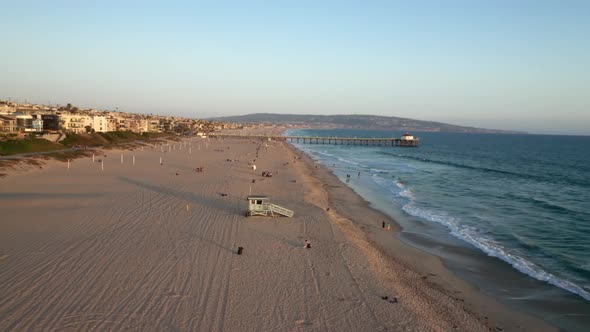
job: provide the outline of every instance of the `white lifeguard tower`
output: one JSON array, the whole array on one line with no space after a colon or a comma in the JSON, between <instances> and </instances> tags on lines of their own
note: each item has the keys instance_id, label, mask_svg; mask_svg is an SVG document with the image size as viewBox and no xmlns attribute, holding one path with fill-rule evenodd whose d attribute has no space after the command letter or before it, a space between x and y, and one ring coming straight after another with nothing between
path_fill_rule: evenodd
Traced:
<instances>
[{"instance_id":1,"label":"white lifeguard tower","mask_svg":"<svg viewBox=\"0 0 590 332\"><path fill-rule=\"evenodd\" d=\"M269 203L269 197L262 195L251 195L247 197L248 203L248 211L246 212L246 216L274 216L275 214L282 215L287 217L291 217L295 214L293 211L277 205Z\"/></svg>"}]
</instances>

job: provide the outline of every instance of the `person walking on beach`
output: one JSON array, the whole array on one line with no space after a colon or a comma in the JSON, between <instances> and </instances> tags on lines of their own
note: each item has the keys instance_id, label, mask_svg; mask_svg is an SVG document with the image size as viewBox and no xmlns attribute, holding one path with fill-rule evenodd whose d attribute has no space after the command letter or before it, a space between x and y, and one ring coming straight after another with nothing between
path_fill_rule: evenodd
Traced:
<instances>
[{"instance_id":1,"label":"person walking on beach","mask_svg":"<svg viewBox=\"0 0 590 332\"><path fill-rule=\"evenodd\" d=\"M359 170L358 175L359 178L361 174L361 173Z\"/></svg>"},{"instance_id":2,"label":"person walking on beach","mask_svg":"<svg viewBox=\"0 0 590 332\"><path fill-rule=\"evenodd\" d=\"M309 249L311 248L311 243L306 239L304 242L304 248Z\"/></svg>"}]
</instances>

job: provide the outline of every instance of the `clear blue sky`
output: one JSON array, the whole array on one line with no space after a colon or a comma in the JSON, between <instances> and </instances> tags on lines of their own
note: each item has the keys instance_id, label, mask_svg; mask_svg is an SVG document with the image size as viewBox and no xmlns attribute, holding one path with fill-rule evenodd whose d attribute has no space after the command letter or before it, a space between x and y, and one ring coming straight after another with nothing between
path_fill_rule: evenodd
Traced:
<instances>
[{"instance_id":1,"label":"clear blue sky","mask_svg":"<svg viewBox=\"0 0 590 332\"><path fill-rule=\"evenodd\" d=\"M116 1L0 1L0 98L76 105L143 113L171 114L195 117L245 114L255 112L334 114L373 114L408 117L492 128L517 129L543 133L590 134L590 1L495 0L485 1L301 1L188 1L184 2Z\"/></svg>"}]
</instances>

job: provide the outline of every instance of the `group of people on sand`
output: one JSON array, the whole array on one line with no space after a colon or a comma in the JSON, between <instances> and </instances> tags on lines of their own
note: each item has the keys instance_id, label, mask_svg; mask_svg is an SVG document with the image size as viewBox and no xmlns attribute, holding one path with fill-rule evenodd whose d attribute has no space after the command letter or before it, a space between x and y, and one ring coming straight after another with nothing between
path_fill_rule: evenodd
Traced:
<instances>
[{"instance_id":1,"label":"group of people on sand","mask_svg":"<svg viewBox=\"0 0 590 332\"><path fill-rule=\"evenodd\" d=\"M200 173L204 172L204 166L199 167L195 168L195 172Z\"/></svg>"}]
</instances>

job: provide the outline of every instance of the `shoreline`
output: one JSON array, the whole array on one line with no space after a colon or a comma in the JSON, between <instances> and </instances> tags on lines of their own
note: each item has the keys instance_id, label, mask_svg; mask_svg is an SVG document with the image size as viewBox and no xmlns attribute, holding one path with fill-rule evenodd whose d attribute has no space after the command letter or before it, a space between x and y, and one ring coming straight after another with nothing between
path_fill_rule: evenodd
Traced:
<instances>
[{"instance_id":1,"label":"shoreline","mask_svg":"<svg viewBox=\"0 0 590 332\"><path fill-rule=\"evenodd\" d=\"M412 274L412 282L416 283L416 289L423 287L429 287L444 296L449 300L460 303L466 315L472 316L490 329L510 331L530 330L541 331L557 331L556 327L541 319L521 311L513 311L508 305L501 303L480 291L467 281L458 276L448 267L444 265L442 258L427 252L407 242L401 238L403 229L392 217L370 206L370 203L337 178L329 168L316 162L304 152L288 142L283 143L302 159L306 165L306 171L309 175L317 180L319 185L325 190L329 202L331 222L343 218L352 225L350 231L361 232L363 238L359 242L373 247L371 255L382 255L381 262L389 263L390 267ZM388 279L386 268L381 268L374 266L381 278ZM381 226L381 220L392 225L392 231L382 231ZM340 227L347 227L341 221Z\"/></svg>"},{"instance_id":2,"label":"shoreline","mask_svg":"<svg viewBox=\"0 0 590 332\"><path fill-rule=\"evenodd\" d=\"M212 140L196 159L180 152L165 153L164 165L157 164L159 153L155 148L137 152L138 164L132 168L119 162L120 150L105 151L109 163L102 174L87 157L75 162L68 172L62 162L50 161L42 169L26 175L19 171L8 177L5 207L11 222L5 225L0 256L5 268L0 274L0 286L8 296L0 301L0 311L13 320L3 323L13 327L59 327L69 323L82 328L121 328L132 323L149 330L174 326L180 330L208 329L223 330L244 329L244 320L260 310L270 322L246 324L253 330L377 330L488 331L554 330L535 318L508 312L506 308L484 297L445 268L437 257L411 247L396 238L401 228L386 232L381 230L381 220L395 221L375 209L335 177L327 167L316 166L310 157L285 142L272 142L256 156L259 168L278 172L272 179L262 178L245 163L264 142ZM243 218L244 198L254 177L256 193L268 193L277 203L296 210L295 218L267 219L260 217ZM32 205L47 212L46 223L33 219L37 213ZM205 165L206 176L190 172L195 163ZM314 250L301 250L300 244L305 238L312 239ZM245 256L237 256L232 252L238 244L245 247ZM195 309L203 315L199 320L189 319ZM62 268L50 273L42 270L57 264ZM384 295L396 300L395 305L383 300ZM34 318L37 310L44 312L44 318ZM53 307L54 301L65 301L63 306ZM17 271L25 280L15 279ZM26 220L22 225L14 220Z\"/></svg>"}]
</instances>

